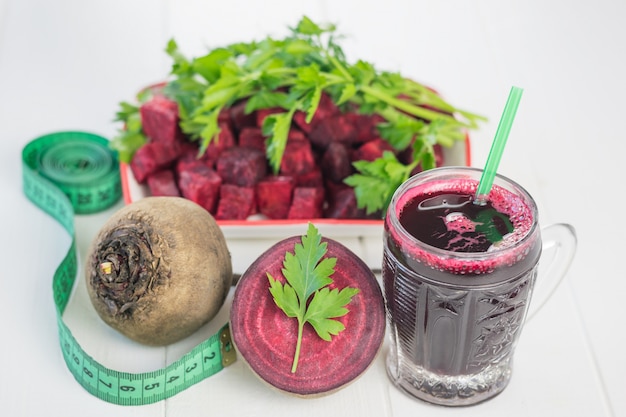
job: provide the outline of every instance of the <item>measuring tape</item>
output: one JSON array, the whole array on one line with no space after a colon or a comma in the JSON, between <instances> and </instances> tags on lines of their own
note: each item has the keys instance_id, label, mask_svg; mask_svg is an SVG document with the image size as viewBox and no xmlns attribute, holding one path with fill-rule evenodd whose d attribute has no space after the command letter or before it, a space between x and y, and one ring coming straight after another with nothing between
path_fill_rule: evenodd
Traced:
<instances>
[{"instance_id":1,"label":"measuring tape","mask_svg":"<svg viewBox=\"0 0 626 417\"><path fill-rule=\"evenodd\" d=\"M70 297L77 273L77 258L74 222L74 214L94 213L108 208L117 202L121 195L121 188L117 158L108 148L108 139L93 134L82 132L59 132L40 137L27 144L22 153L24 193L33 203L49 214L62 225L72 238L70 248L53 276L53 295L55 303L61 350L68 368L75 378L88 392L105 401L121 405L145 405L168 398L218 372L236 360L236 354L231 342L228 324L175 362L164 368L145 373L127 373L109 369L99 363L86 353L77 342L62 317Z\"/></svg>"}]
</instances>

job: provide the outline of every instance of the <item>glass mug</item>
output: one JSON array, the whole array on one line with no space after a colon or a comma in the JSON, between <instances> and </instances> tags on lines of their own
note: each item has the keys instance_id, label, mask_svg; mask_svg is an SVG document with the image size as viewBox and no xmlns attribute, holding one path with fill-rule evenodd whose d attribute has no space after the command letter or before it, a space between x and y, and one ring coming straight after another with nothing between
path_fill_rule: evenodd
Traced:
<instances>
[{"instance_id":1,"label":"glass mug","mask_svg":"<svg viewBox=\"0 0 626 417\"><path fill-rule=\"evenodd\" d=\"M520 185L502 176L497 175L488 198L489 207L476 205L472 199L482 172L478 169L463 167L446 167L425 171L410 178L395 191L385 219L383 265L383 286L391 341L386 361L388 375L394 384L409 395L435 404L456 406L476 404L500 393L507 385L511 376L514 349L527 316L542 252L552 251L547 274L538 281L550 283L532 304L536 310L548 298L568 269L576 249L575 230L568 224L556 224L540 229L535 201ZM442 249L424 237L414 236L435 225L441 229L429 232L451 246ZM495 244L484 238L476 240L476 230L483 224L498 236ZM415 212L426 212L432 209L438 210L435 220L414 218ZM463 246L481 244L490 246L488 250L483 247L480 252L461 251ZM479 215L480 211L488 211L487 217Z\"/></svg>"}]
</instances>

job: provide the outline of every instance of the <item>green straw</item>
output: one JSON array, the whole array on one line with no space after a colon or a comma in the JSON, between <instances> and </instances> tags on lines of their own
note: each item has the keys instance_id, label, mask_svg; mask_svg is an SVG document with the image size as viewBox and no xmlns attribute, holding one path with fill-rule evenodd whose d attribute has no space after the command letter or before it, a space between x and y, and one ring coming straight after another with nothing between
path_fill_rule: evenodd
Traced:
<instances>
[{"instance_id":1,"label":"green straw","mask_svg":"<svg viewBox=\"0 0 626 417\"><path fill-rule=\"evenodd\" d=\"M493 183L511 128L522 95L523 89L518 87L513 86L511 90L502 115L488 156L487 161L479 182L474 201L477 204L485 204Z\"/></svg>"}]
</instances>

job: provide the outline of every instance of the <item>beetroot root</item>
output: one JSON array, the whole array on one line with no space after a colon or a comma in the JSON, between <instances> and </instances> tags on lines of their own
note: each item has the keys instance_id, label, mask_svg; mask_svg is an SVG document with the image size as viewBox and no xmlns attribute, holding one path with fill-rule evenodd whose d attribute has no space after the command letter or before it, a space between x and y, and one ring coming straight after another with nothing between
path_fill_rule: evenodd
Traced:
<instances>
[{"instance_id":1,"label":"beetroot root","mask_svg":"<svg viewBox=\"0 0 626 417\"><path fill-rule=\"evenodd\" d=\"M93 241L89 250L85 270L87 288L90 299L96 311L103 321L129 338L144 344L158 346L170 344L187 337L215 316L223 304L232 282L232 269L231 260L224 236L211 215L199 205L180 197L147 197L120 209L106 222Z\"/></svg>"},{"instance_id":2,"label":"beetroot root","mask_svg":"<svg viewBox=\"0 0 626 417\"><path fill-rule=\"evenodd\" d=\"M350 287L360 289L348 306L349 313L339 319L346 326L344 330L329 341L322 340L308 323L304 327L298 370L293 374L291 370L298 330L297 320L286 316L275 303L269 290L267 273L285 283L282 271L285 252L293 252L295 244L300 241L300 237L291 237L277 243L258 258L246 271L239 280L233 299L230 318L231 334L239 355L261 379L279 390L299 397L314 397L329 394L347 385L365 372L376 356L382 344L385 330L385 313L382 294L379 283L366 264L347 248L334 240L323 238L327 245L327 257L337 258L331 289Z\"/></svg>"}]
</instances>

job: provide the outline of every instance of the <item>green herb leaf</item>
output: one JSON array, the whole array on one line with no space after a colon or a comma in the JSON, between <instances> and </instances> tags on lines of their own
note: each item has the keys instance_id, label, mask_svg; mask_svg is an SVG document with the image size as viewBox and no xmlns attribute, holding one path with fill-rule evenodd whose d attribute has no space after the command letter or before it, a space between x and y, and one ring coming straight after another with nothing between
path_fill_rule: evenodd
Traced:
<instances>
[{"instance_id":1,"label":"green herb leaf","mask_svg":"<svg viewBox=\"0 0 626 417\"><path fill-rule=\"evenodd\" d=\"M396 188L408 178L413 166L406 166L397 160L395 156L392 152L386 151L381 158L371 162L367 161L357 161L352 163L359 173L347 177L344 182L354 188L355 194L357 198L357 204L359 208L365 208L368 215L386 209Z\"/></svg>"},{"instance_id":2,"label":"green herb leaf","mask_svg":"<svg viewBox=\"0 0 626 417\"><path fill-rule=\"evenodd\" d=\"M313 224L309 223L307 233L294 247L294 253L287 252L284 259L282 272L287 282L283 284L268 273L267 274L270 285L269 290L276 304L287 316L298 320L298 334L291 373L296 373L300 352L304 325L309 322L321 339L328 341L346 328L340 321L334 320L348 313L346 306L360 290L356 288L331 289L327 286L333 282L331 276L334 272L337 259L325 257L327 250L327 243L321 241L321 236Z\"/></svg>"},{"instance_id":3,"label":"green herb leaf","mask_svg":"<svg viewBox=\"0 0 626 417\"><path fill-rule=\"evenodd\" d=\"M513 232L514 227L508 216L492 208L491 209L480 212L474 220L476 227L476 231L484 233L487 239L492 243L496 243L502 240L503 236L499 231L494 222L494 218L499 218L506 229L507 234Z\"/></svg>"},{"instance_id":4,"label":"green herb leaf","mask_svg":"<svg viewBox=\"0 0 626 417\"><path fill-rule=\"evenodd\" d=\"M281 39L266 38L258 41L235 43L210 50L207 54L192 59L185 57L173 39L168 42L165 51L172 60L171 78L163 90L164 94L178 103L181 130L193 140L200 141L203 152L219 132L217 117L219 111L243 100L247 100L245 112L280 106L286 110L283 114L266 117L263 129L266 140L266 155L273 171L278 172L282 161L293 116L296 111L304 111L309 123L317 111L322 94L327 93L342 110L355 109L366 114L378 114L387 120L378 128L382 138L386 140L398 151L412 146L413 162L404 167L397 161L382 158L370 168L365 169L366 163L359 164L359 174L346 183L358 183L357 204L371 211L384 210L394 189L389 189L371 200L374 193L363 191L368 188L380 191L384 186L393 187L399 177L404 177L420 164L424 170L435 166L433 145L451 146L454 142L465 139L467 129L476 128L483 117L455 107L430 88L407 78L396 72L380 71L372 64L361 60L349 63L339 43L335 25L317 23L304 15L287 36ZM136 113L130 104L124 103L118 117L131 132L118 135L112 145L124 152L125 158L130 158L140 142L141 126L130 126L131 114Z\"/></svg>"}]
</instances>

